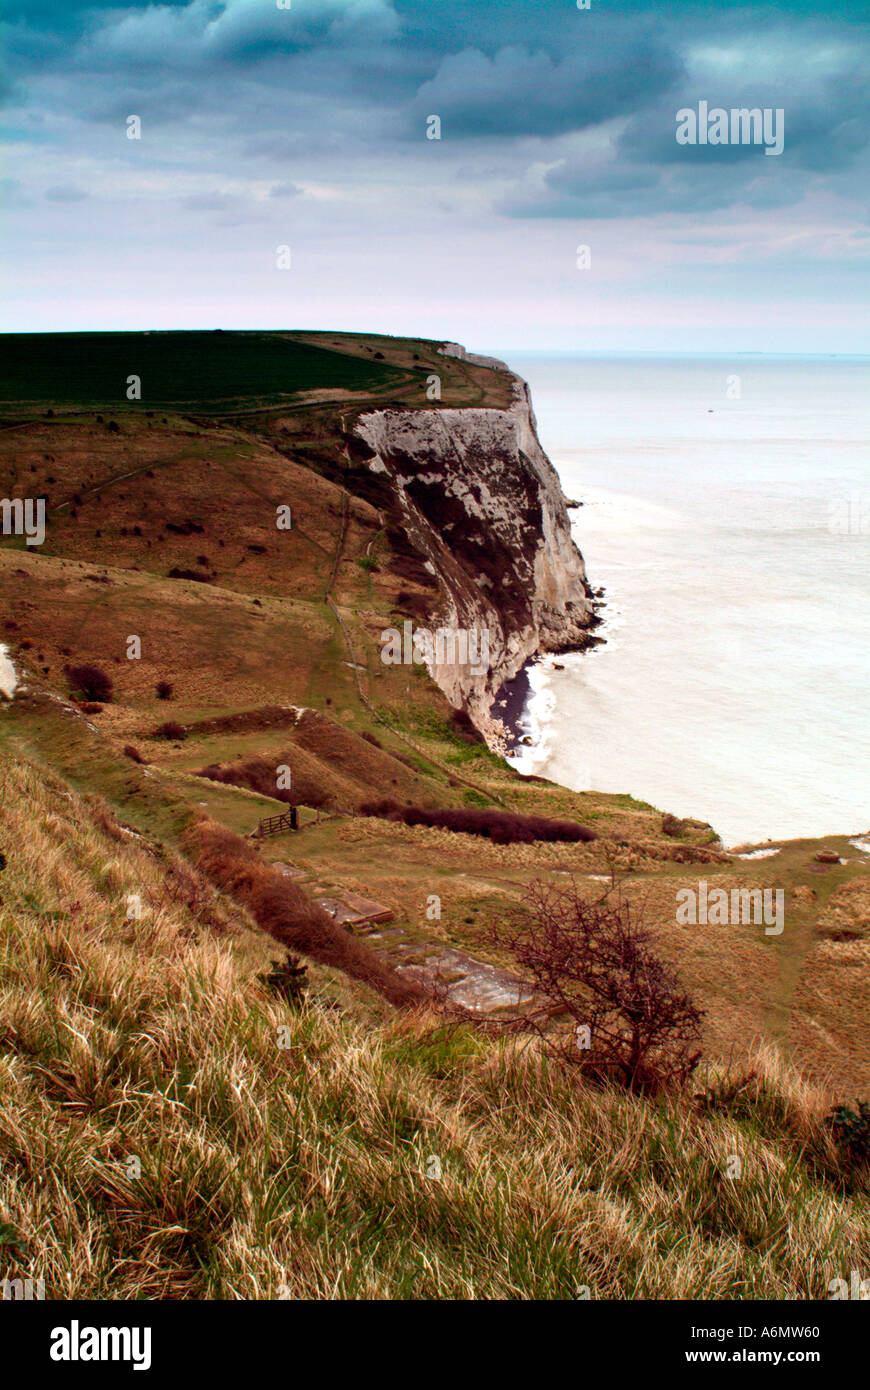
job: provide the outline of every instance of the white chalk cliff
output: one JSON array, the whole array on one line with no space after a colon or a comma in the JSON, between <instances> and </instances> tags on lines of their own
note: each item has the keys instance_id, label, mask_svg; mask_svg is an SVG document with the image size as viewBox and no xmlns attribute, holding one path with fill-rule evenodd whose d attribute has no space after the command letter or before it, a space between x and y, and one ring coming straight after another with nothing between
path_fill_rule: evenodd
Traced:
<instances>
[{"instance_id":1,"label":"white chalk cliff","mask_svg":"<svg viewBox=\"0 0 870 1390\"><path fill-rule=\"evenodd\" d=\"M494 696L535 654L587 647L595 617L583 559L572 539L566 501L556 472L540 446L527 384L499 361L469 355L458 344L445 344L443 352L509 374L515 396L509 409L477 408L373 411L360 416L356 429L370 450L369 469L388 475L401 515L401 526L431 579L432 601L425 627L489 631L489 670L475 673L468 665L431 662L430 673L456 708L464 707L489 741L497 745L503 732L492 706Z\"/></svg>"}]
</instances>

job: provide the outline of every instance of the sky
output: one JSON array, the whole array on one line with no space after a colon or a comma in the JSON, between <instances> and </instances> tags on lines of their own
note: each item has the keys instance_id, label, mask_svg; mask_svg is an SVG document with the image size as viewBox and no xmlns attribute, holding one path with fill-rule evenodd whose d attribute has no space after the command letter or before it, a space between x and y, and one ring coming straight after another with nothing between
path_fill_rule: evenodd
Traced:
<instances>
[{"instance_id":1,"label":"sky","mask_svg":"<svg viewBox=\"0 0 870 1390\"><path fill-rule=\"evenodd\" d=\"M450 338L478 351L862 353L870 350L870 86L870 0L826 7L801 0L746 5L739 0L588 0L421 0L170 0L166 3L85 3L81 0L5 0L0 42L3 64L2 244L6 278L0 330L17 331L185 328L325 328ZM677 143L676 112L701 104L783 111L784 149L771 157L761 145Z\"/></svg>"}]
</instances>

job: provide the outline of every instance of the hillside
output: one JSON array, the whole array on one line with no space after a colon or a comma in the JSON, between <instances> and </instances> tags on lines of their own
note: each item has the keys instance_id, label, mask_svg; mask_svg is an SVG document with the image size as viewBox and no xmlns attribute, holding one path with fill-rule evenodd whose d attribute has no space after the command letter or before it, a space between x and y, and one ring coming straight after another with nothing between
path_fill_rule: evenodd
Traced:
<instances>
[{"instance_id":1,"label":"hillside","mask_svg":"<svg viewBox=\"0 0 870 1390\"><path fill-rule=\"evenodd\" d=\"M824 1298L829 1281L869 1258L866 1208L815 1173L806 1149L823 1141L824 1094L789 1077L770 1051L756 1057L752 1102L669 1106L577 1086L519 1045L491 1041L470 1029L446 1029L436 1015L397 1013L335 972L309 967L309 1004L296 1010L266 983L271 954L250 920L208 896L179 892L172 856L156 857L95 800L69 793L57 777L7 757L0 768L4 870L0 934L3 967L0 1132L0 1201L6 1277L43 1277L50 1297L103 1298ZM723 1180L722 1157L744 1155L743 1181ZM144 900L144 917L130 921L125 907L132 892Z\"/></svg>"},{"instance_id":2,"label":"hillside","mask_svg":"<svg viewBox=\"0 0 870 1390\"><path fill-rule=\"evenodd\" d=\"M271 1297L286 1283L296 1296L571 1297L585 1284L599 1297L804 1297L853 1264L866 1232L866 1194L845 1188L823 1119L832 1105L870 1092L870 855L845 836L767 846L767 858L724 853L711 827L674 819L627 794L578 793L515 773L503 760L491 699L534 650L595 640L591 592L565 521L563 498L511 373L444 343L300 331L292 334L74 335L6 343L0 390L0 497L46 498L45 544L0 536L0 636L20 682L11 701L0 699L0 913L6 953L0 1026L9 1099L2 1112L0 1215L17 1261L40 1261L54 1287L84 1296ZM515 963L491 939L536 882L571 879L591 901L611 883L643 910L659 950L703 1009L704 1065L690 1096L640 1099L561 1076L529 1035L506 1033ZM384 629L444 621L491 626L497 670L482 681L380 660ZM587 842L505 843L361 813L385 796L401 806L501 811L573 820L595 833ZM785 930L677 924L676 894L702 880L714 887L784 890ZM289 947L308 960L309 1004L295 1011L258 978ZM390 912L390 922L337 926L322 906L364 899ZM301 827L238 849L233 844L292 803ZM71 671L88 664L112 678L111 699L86 698ZM738 1190L722 1186L723 1154L746 1154L747 1179ZM141 363L157 394L127 402L122 380ZM123 1288L109 1285L109 1266L120 1250ZM144 1177L125 1176L129 1156L141 1155ZM142 918L127 918L130 894L146 905ZM440 1158L442 1179L425 1178L429 1156ZM31 1186L35 1169L54 1174L49 1188ZM47 1235L46 1209L66 1215ZM457 1006L446 1027L438 999Z\"/></svg>"}]
</instances>

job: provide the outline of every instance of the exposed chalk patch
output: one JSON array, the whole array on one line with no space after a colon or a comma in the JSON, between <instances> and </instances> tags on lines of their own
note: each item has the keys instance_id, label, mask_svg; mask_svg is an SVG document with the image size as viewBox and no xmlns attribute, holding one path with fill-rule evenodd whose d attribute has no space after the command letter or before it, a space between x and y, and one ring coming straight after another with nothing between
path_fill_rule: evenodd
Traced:
<instances>
[{"instance_id":1,"label":"exposed chalk patch","mask_svg":"<svg viewBox=\"0 0 870 1390\"><path fill-rule=\"evenodd\" d=\"M18 685L18 681L14 666L8 654L8 648L0 643L0 695L9 701L13 699Z\"/></svg>"}]
</instances>

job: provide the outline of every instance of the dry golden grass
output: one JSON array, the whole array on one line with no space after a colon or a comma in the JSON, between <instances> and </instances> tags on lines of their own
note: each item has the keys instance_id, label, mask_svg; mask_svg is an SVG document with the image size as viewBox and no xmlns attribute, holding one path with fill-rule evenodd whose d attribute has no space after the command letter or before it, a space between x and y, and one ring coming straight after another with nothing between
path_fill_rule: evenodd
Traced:
<instances>
[{"instance_id":1,"label":"dry golden grass","mask_svg":"<svg viewBox=\"0 0 870 1390\"><path fill-rule=\"evenodd\" d=\"M581 1086L546 1063L529 1043L487 1039L464 1027L445 1030L431 1014L394 1015L370 993L314 966L309 1001L295 1012L256 979L269 959L268 945L242 913L204 888L172 898L173 861L122 829L100 804L77 797L59 780L11 756L0 767L0 839L7 862L0 878L0 1223L3 1277L42 1277L49 1297L273 1298L277 1297L758 1298L824 1296L828 1282L870 1259L866 1196L845 1194L823 1176L825 1093L792 1073L771 1048L755 1059L756 1079L723 1103L722 1076L709 1076L714 1101L643 1101ZM133 894L144 904L141 918L126 915ZM740 1177L727 1176L734 1155L742 1164Z\"/></svg>"}]
</instances>

